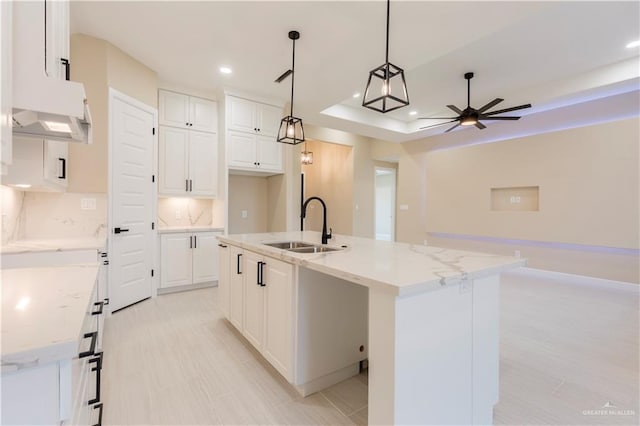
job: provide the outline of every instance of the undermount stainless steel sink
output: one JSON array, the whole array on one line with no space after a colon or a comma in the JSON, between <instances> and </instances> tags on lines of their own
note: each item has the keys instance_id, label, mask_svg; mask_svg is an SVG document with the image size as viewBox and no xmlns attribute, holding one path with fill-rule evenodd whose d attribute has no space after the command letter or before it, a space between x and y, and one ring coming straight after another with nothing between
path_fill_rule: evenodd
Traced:
<instances>
[{"instance_id":1,"label":"undermount stainless steel sink","mask_svg":"<svg viewBox=\"0 0 640 426\"><path fill-rule=\"evenodd\" d=\"M314 247L314 244L297 241L286 241L282 242L262 243L268 246L280 249L284 249L288 250L301 248Z\"/></svg>"},{"instance_id":2,"label":"undermount stainless steel sink","mask_svg":"<svg viewBox=\"0 0 640 426\"><path fill-rule=\"evenodd\" d=\"M321 253L339 251L344 249L342 248L338 248L297 241L284 241L282 242L275 242L263 243L264 245L297 253Z\"/></svg>"},{"instance_id":3,"label":"undermount stainless steel sink","mask_svg":"<svg viewBox=\"0 0 640 426\"><path fill-rule=\"evenodd\" d=\"M319 253L339 251L343 249L339 248L338 248L323 246L319 246L315 245L313 246L288 249L288 251L289 251L297 253Z\"/></svg>"}]
</instances>

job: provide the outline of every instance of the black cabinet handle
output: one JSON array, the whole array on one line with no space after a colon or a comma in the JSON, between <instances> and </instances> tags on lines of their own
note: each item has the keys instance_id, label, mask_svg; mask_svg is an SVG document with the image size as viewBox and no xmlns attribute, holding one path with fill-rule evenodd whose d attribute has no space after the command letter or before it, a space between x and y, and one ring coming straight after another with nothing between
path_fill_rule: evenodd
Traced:
<instances>
[{"instance_id":1,"label":"black cabinet handle","mask_svg":"<svg viewBox=\"0 0 640 426\"><path fill-rule=\"evenodd\" d=\"M89 364L97 364L90 370L96 372L96 385L95 398L89 400L88 403L89 405L101 402L100 401L101 375L103 352L99 352L96 357L89 360Z\"/></svg>"},{"instance_id":2,"label":"black cabinet handle","mask_svg":"<svg viewBox=\"0 0 640 426\"><path fill-rule=\"evenodd\" d=\"M266 264L267 263L259 261L257 265L257 284L263 287L267 285L264 282L264 269L263 269Z\"/></svg>"},{"instance_id":3,"label":"black cabinet handle","mask_svg":"<svg viewBox=\"0 0 640 426\"><path fill-rule=\"evenodd\" d=\"M129 230L130 229L117 227L113 229L115 234L119 234L125 232L129 232Z\"/></svg>"},{"instance_id":4,"label":"black cabinet handle","mask_svg":"<svg viewBox=\"0 0 640 426\"><path fill-rule=\"evenodd\" d=\"M194 248L197 248L197 236L195 235L193 236L194 240Z\"/></svg>"},{"instance_id":5,"label":"black cabinet handle","mask_svg":"<svg viewBox=\"0 0 640 426\"><path fill-rule=\"evenodd\" d=\"M184 124L187 126L189 126L189 123L187 122Z\"/></svg>"},{"instance_id":6,"label":"black cabinet handle","mask_svg":"<svg viewBox=\"0 0 640 426\"><path fill-rule=\"evenodd\" d=\"M242 273L240 269L240 259L242 255L240 252L238 255L237 253L237 274L242 274Z\"/></svg>"},{"instance_id":7,"label":"black cabinet handle","mask_svg":"<svg viewBox=\"0 0 640 426\"><path fill-rule=\"evenodd\" d=\"M101 315L103 312L103 307L105 303L104 301L99 301L101 302L96 302L95 301L94 306L98 306L98 310L91 312L91 315Z\"/></svg>"},{"instance_id":8,"label":"black cabinet handle","mask_svg":"<svg viewBox=\"0 0 640 426\"><path fill-rule=\"evenodd\" d=\"M60 160L62 164L62 168L61 175L58 176L59 179L66 179L66 159L64 158L58 158L59 162Z\"/></svg>"},{"instance_id":9,"label":"black cabinet handle","mask_svg":"<svg viewBox=\"0 0 640 426\"><path fill-rule=\"evenodd\" d=\"M105 252L101 252L100 255L102 257L107 257L107 253Z\"/></svg>"},{"instance_id":10,"label":"black cabinet handle","mask_svg":"<svg viewBox=\"0 0 640 426\"><path fill-rule=\"evenodd\" d=\"M189 183L189 192L192 192L193 190L193 182L190 178Z\"/></svg>"},{"instance_id":11,"label":"black cabinet handle","mask_svg":"<svg viewBox=\"0 0 640 426\"><path fill-rule=\"evenodd\" d=\"M97 423L92 426L102 426L102 421L103 407L103 403L98 403L93 406L94 409L98 409L99 411L98 419L98 423Z\"/></svg>"},{"instance_id":12,"label":"black cabinet handle","mask_svg":"<svg viewBox=\"0 0 640 426\"><path fill-rule=\"evenodd\" d=\"M222 248L227 248L228 246L221 243L219 243L218 246Z\"/></svg>"},{"instance_id":13,"label":"black cabinet handle","mask_svg":"<svg viewBox=\"0 0 640 426\"><path fill-rule=\"evenodd\" d=\"M80 352L78 356L80 358L84 358L86 357L95 355L95 349L97 341L98 332L96 331L89 333L85 333L82 338L91 338L90 348L89 350L84 352Z\"/></svg>"},{"instance_id":14,"label":"black cabinet handle","mask_svg":"<svg viewBox=\"0 0 640 426\"><path fill-rule=\"evenodd\" d=\"M69 81L70 79L70 63L68 59L64 58L60 58L60 60L62 64L65 68L65 80Z\"/></svg>"},{"instance_id":15,"label":"black cabinet handle","mask_svg":"<svg viewBox=\"0 0 640 426\"><path fill-rule=\"evenodd\" d=\"M189 248L192 249L193 247L193 236L191 236L189 237L190 241L190 245Z\"/></svg>"}]
</instances>

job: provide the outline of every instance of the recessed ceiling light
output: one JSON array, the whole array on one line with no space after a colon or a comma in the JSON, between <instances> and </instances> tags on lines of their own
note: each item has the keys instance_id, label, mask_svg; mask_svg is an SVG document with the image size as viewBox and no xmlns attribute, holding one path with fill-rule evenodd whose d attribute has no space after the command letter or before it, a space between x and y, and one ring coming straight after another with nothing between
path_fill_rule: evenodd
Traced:
<instances>
[{"instance_id":1,"label":"recessed ceiling light","mask_svg":"<svg viewBox=\"0 0 640 426\"><path fill-rule=\"evenodd\" d=\"M632 48L640 46L640 40L636 40L636 41L631 42L626 45L626 48Z\"/></svg>"},{"instance_id":2,"label":"recessed ceiling light","mask_svg":"<svg viewBox=\"0 0 640 426\"><path fill-rule=\"evenodd\" d=\"M361 94L359 93L354 93L353 96L353 98L359 98Z\"/></svg>"},{"instance_id":3,"label":"recessed ceiling light","mask_svg":"<svg viewBox=\"0 0 640 426\"><path fill-rule=\"evenodd\" d=\"M410 110L409 115L413 115L411 116L416 115L417 115L417 111L411 111Z\"/></svg>"},{"instance_id":4,"label":"recessed ceiling light","mask_svg":"<svg viewBox=\"0 0 640 426\"><path fill-rule=\"evenodd\" d=\"M232 69L229 67L223 66L218 70L223 74L230 74L232 73Z\"/></svg>"},{"instance_id":5,"label":"recessed ceiling light","mask_svg":"<svg viewBox=\"0 0 640 426\"><path fill-rule=\"evenodd\" d=\"M18 302L15 307L16 310L23 311L26 309L30 302L30 297L22 297Z\"/></svg>"}]
</instances>

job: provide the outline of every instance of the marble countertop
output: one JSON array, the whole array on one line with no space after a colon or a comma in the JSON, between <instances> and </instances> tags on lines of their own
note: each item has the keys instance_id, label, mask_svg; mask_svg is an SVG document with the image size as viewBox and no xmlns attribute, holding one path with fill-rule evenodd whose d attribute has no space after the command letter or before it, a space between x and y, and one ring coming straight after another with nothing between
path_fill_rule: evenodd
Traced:
<instances>
[{"instance_id":1,"label":"marble countertop","mask_svg":"<svg viewBox=\"0 0 640 426\"><path fill-rule=\"evenodd\" d=\"M80 335L97 277L99 265L92 264L53 267L6 269L1 271L2 309L1 337L2 341L1 355L2 363L2 371L12 371L20 367L28 367L63 359L69 359L77 356Z\"/></svg>"},{"instance_id":2,"label":"marble countertop","mask_svg":"<svg viewBox=\"0 0 640 426\"><path fill-rule=\"evenodd\" d=\"M162 234L165 233L195 232L199 232L216 231L223 232L225 228L220 227L200 225L196 225L186 226L158 226L158 233Z\"/></svg>"},{"instance_id":3,"label":"marble countertop","mask_svg":"<svg viewBox=\"0 0 640 426\"><path fill-rule=\"evenodd\" d=\"M266 246L264 242L293 241L301 241L319 244L321 240L320 233L311 231L298 231L275 233L237 234L217 237L221 241L272 257L369 287L377 287L401 296L433 290L469 279L479 278L497 274L507 269L526 265L526 259L482 253L464 251L428 246L384 241L340 235L334 235L327 246L334 247L348 246L345 250L333 252L312 254L302 254Z\"/></svg>"},{"instance_id":4,"label":"marble countertop","mask_svg":"<svg viewBox=\"0 0 640 426\"><path fill-rule=\"evenodd\" d=\"M98 250L106 248L106 238L72 238L70 239L29 239L13 241L2 245L0 249L1 254L60 251L77 250L94 249Z\"/></svg>"}]
</instances>

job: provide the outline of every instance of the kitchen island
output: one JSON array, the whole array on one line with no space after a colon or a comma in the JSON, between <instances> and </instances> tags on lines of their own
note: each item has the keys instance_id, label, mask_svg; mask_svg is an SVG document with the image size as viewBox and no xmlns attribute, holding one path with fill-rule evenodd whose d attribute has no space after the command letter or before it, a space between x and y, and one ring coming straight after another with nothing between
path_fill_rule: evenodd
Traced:
<instances>
[{"instance_id":1,"label":"kitchen island","mask_svg":"<svg viewBox=\"0 0 640 426\"><path fill-rule=\"evenodd\" d=\"M525 265L525 259L336 235L327 245L338 250L321 253L302 253L265 245L271 243L293 241L319 244L321 237L319 232L293 232L231 235L218 237L222 247L232 246L239 250L235 257L221 257L221 269L227 261L239 272L249 264L240 264L242 256L257 259L246 273L253 273L253 265L257 265L256 282L245 279L244 291L255 292L255 288L268 287L272 276L276 295L290 297L292 304L292 329L298 333L292 340L293 355L300 355L300 322L294 320L306 310L296 305L302 300L296 295L311 271L326 277L326 283L336 284L328 277L366 288L368 305L369 424L492 424L494 404L498 402L499 322L499 275L503 270ZM263 354L293 385L297 384L296 365L283 370L277 351L266 336ZM290 304L275 305L266 295L264 305L277 307L277 311L287 310ZM221 298L229 297L224 289L226 277L221 277ZM323 280L314 279L313 286L323 287ZM293 356L293 364L304 362L304 358ZM252 333L243 333L253 345ZM241 322L233 325L240 329L247 327ZM268 269L264 273L264 265L277 265ZM332 332L338 334L344 332L339 327ZM279 329L288 321L279 321ZM286 290L289 278L291 292Z\"/></svg>"}]
</instances>

